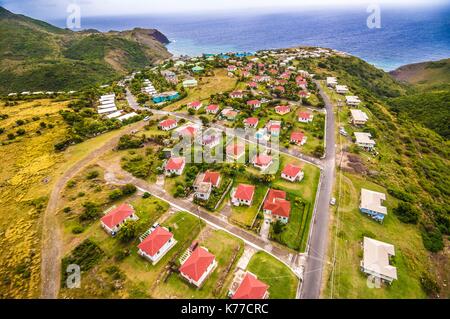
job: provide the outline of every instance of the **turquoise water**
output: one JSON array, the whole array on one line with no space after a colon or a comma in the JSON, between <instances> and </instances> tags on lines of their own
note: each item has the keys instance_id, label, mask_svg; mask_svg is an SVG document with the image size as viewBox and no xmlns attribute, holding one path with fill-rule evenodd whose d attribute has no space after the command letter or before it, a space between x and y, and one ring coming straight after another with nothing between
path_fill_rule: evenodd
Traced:
<instances>
[{"instance_id":1,"label":"turquoise water","mask_svg":"<svg viewBox=\"0 0 450 319\"><path fill-rule=\"evenodd\" d=\"M253 51L271 48L280 48L304 45L328 47L348 52L386 70L391 70L405 64L450 57L450 6L431 9L422 8L413 10L381 9L381 29L369 29L366 23L368 16L365 9L348 11L344 10L334 10L280 13L233 13L190 16L179 15L175 16L133 16L88 18L82 19L82 28L95 28L102 31L130 29L136 27L158 28L173 42L167 46L173 54L199 55L203 53L216 53L232 51ZM64 26L64 21L52 21L60 26Z\"/></svg>"}]
</instances>

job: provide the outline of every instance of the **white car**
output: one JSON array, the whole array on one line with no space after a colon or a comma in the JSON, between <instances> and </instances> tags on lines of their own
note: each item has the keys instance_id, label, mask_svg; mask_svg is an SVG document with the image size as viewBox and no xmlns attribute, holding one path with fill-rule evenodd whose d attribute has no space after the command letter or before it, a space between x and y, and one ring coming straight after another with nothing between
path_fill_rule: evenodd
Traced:
<instances>
[{"instance_id":1,"label":"white car","mask_svg":"<svg viewBox=\"0 0 450 319\"><path fill-rule=\"evenodd\" d=\"M150 121L150 116L148 116L144 118L145 123L146 122Z\"/></svg>"},{"instance_id":2,"label":"white car","mask_svg":"<svg viewBox=\"0 0 450 319\"><path fill-rule=\"evenodd\" d=\"M333 197L330 202L330 205L334 206L335 204L336 206L336 198Z\"/></svg>"}]
</instances>

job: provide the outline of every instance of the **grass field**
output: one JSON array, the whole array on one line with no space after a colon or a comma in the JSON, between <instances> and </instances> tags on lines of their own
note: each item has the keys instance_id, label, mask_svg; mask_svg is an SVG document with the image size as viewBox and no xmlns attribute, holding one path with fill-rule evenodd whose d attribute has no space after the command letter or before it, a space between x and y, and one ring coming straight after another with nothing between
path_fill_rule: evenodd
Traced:
<instances>
[{"instance_id":1,"label":"grass field","mask_svg":"<svg viewBox=\"0 0 450 319\"><path fill-rule=\"evenodd\" d=\"M292 271L285 265L266 253L262 252L257 252L252 258L249 263L247 270L255 274L258 278L260 280L270 286L269 289L270 299L295 299L298 285L298 279Z\"/></svg>"},{"instance_id":2,"label":"grass field","mask_svg":"<svg viewBox=\"0 0 450 319\"><path fill-rule=\"evenodd\" d=\"M420 281L420 275L428 270L424 267L427 263L427 254L424 248L420 234L416 227L401 223L391 211L397 201L388 195L385 203L388 208L388 215L382 225L359 213L358 205L361 187L372 190L387 193L384 188L355 175L341 172L337 181L342 183L342 191L338 200L339 217L334 216L333 234L334 238L330 242L329 254L331 259L336 245L336 265L334 269L334 276L329 268L326 280L326 286L323 293L324 298L422 298L426 297L421 288ZM369 288L367 284L367 278L359 269L360 261L363 257L361 243L363 236L369 237L395 245L395 259L398 275L398 280L394 281L392 286L384 285L380 288ZM337 219L339 223L339 228L335 237Z\"/></svg>"},{"instance_id":3,"label":"grass field","mask_svg":"<svg viewBox=\"0 0 450 319\"><path fill-rule=\"evenodd\" d=\"M244 245L242 241L222 231L211 230L207 230L206 233L202 233L199 237L200 244L208 249L211 253L215 255L218 265L212 274L205 281L202 287L198 289L186 282L180 275L175 273L171 274L167 281L156 286L153 296L157 298L167 298L199 299L218 298L224 295L224 291L228 289L226 285L220 286L220 279L227 283L233 275L234 266L243 252Z\"/></svg>"},{"instance_id":4,"label":"grass field","mask_svg":"<svg viewBox=\"0 0 450 319\"><path fill-rule=\"evenodd\" d=\"M211 95L219 93L233 90L235 88L237 81L235 78L231 78L227 76L227 71L224 69L218 69L214 71L215 77L202 77L198 82L198 86L195 88L188 89L188 96L181 100L166 107L165 110L170 111L175 111L181 106L196 100L202 101L207 104Z\"/></svg>"}]
</instances>

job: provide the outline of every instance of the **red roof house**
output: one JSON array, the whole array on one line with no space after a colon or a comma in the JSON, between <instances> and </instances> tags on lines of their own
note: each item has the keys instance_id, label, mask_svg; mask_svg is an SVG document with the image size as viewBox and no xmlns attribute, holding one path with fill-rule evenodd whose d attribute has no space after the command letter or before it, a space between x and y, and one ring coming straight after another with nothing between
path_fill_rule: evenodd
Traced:
<instances>
[{"instance_id":1,"label":"red roof house","mask_svg":"<svg viewBox=\"0 0 450 319\"><path fill-rule=\"evenodd\" d=\"M245 156L245 145L237 142L231 142L226 148L226 153L228 157L234 159L232 160L237 160L243 156L244 154Z\"/></svg>"},{"instance_id":2,"label":"red roof house","mask_svg":"<svg viewBox=\"0 0 450 319\"><path fill-rule=\"evenodd\" d=\"M170 158L166 164L165 167L165 174L169 176L174 174L179 176L182 175L183 171L185 167L185 158L183 157L178 157L176 158Z\"/></svg>"},{"instance_id":3,"label":"red roof house","mask_svg":"<svg viewBox=\"0 0 450 319\"><path fill-rule=\"evenodd\" d=\"M214 269L218 265L214 255L209 252L209 251L202 247L198 246L186 260L181 266L179 270L181 275L192 284L198 287L200 287L208 276Z\"/></svg>"},{"instance_id":4,"label":"red roof house","mask_svg":"<svg viewBox=\"0 0 450 319\"><path fill-rule=\"evenodd\" d=\"M244 120L244 123L246 127L249 127L256 128L259 122L258 118L250 117L252 118L248 118Z\"/></svg>"},{"instance_id":5,"label":"red roof house","mask_svg":"<svg viewBox=\"0 0 450 319\"><path fill-rule=\"evenodd\" d=\"M289 221L290 212L291 208L291 204L286 198L286 192L278 190L270 189L263 206L264 213L272 216L277 219L285 223Z\"/></svg>"},{"instance_id":6,"label":"red roof house","mask_svg":"<svg viewBox=\"0 0 450 319\"><path fill-rule=\"evenodd\" d=\"M244 205L251 206L253 199L255 191L255 186L252 185L240 184L238 186L232 194L232 203L236 206L238 206L242 204Z\"/></svg>"},{"instance_id":7,"label":"red roof house","mask_svg":"<svg viewBox=\"0 0 450 319\"><path fill-rule=\"evenodd\" d=\"M289 106L283 105L279 105L281 106L276 106L275 109L276 113L280 115L284 115L290 112L291 110Z\"/></svg>"},{"instance_id":8,"label":"red roof house","mask_svg":"<svg viewBox=\"0 0 450 319\"><path fill-rule=\"evenodd\" d=\"M176 243L173 234L164 227L159 226L151 232L149 236L144 239L138 246L139 251L138 252L140 255L150 260L155 265Z\"/></svg>"},{"instance_id":9,"label":"red roof house","mask_svg":"<svg viewBox=\"0 0 450 319\"><path fill-rule=\"evenodd\" d=\"M159 126L162 130L167 131L171 130L177 127L177 121L174 119L168 119L159 123Z\"/></svg>"},{"instance_id":10,"label":"red roof house","mask_svg":"<svg viewBox=\"0 0 450 319\"><path fill-rule=\"evenodd\" d=\"M298 121L301 122L305 123L312 122L313 120L313 114L312 114L309 112L299 112L298 115Z\"/></svg>"},{"instance_id":11,"label":"red roof house","mask_svg":"<svg viewBox=\"0 0 450 319\"><path fill-rule=\"evenodd\" d=\"M286 180L293 182L302 180L304 176L304 172L303 172L301 167L293 165L294 164L288 164L284 169L282 172L281 177Z\"/></svg>"},{"instance_id":12,"label":"red roof house","mask_svg":"<svg viewBox=\"0 0 450 319\"><path fill-rule=\"evenodd\" d=\"M259 281L255 275L249 272L247 273L236 291L232 296L232 299L249 299L253 300L262 299L267 299L269 295L268 290L269 286L263 282Z\"/></svg>"},{"instance_id":13,"label":"red roof house","mask_svg":"<svg viewBox=\"0 0 450 319\"><path fill-rule=\"evenodd\" d=\"M206 109L206 112L211 114L215 114L219 111L219 107L218 105L210 104L212 105L208 105Z\"/></svg>"},{"instance_id":14,"label":"red roof house","mask_svg":"<svg viewBox=\"0 0 450 319\"><path fill-rule=\"evenodd\" d=\"M260 108L261 106L261 102L258 100L251 100L247 102L247 105L251 106L253 109Z\"/></svg>"},{"instance_id":15,"label":"red roof house","mask_svg":"<svg viewBox=\"0 0 450 319\"><path fill-rule=\"evenodd\" d=\"M213 187L218 187L220 183L221 176L219 172L207 171L204 175L203 182L207 183L211 183Z\"/></svg>"},{"instance_id":16,"label":"red roof house","mask_svg":"<svg viewBox=\"0 0 450 319\"><path fill-rule=\"evenodd\" d=\"M271 156L261 154L256 156L255 156L253 160L253 165L258 168L262 170L264 170L268 168L273 162L273 160Z\"/></svg>"},{"instance_id":17,"label":"red roof house","mask_svg":"<svg viewBox=\"0 0 450 319\"><path fill-rule=\"evenodd\" d=\"M195 109L193 110L198 111L203 105L203 103L199 101L195 101L187 104L188 109Z\"/></svg>"},{"instance_id":18,"label":"red roof house","mask_svg":"<svg viewBox=\"0 0 450 319\"><path fill-rule=\"evenodd\" d=\"M117 207L113 209L101 218L101 224L104 229L110 234L114 236L120 229L126 221L131 220L136 220L137 218L134 212L134 208L128 204L122 204Z\"/></svg>"},{"instance_id":19,"label":"red roof house","mask_svg":"<svg viewBox=\"0 0 450 319\"><path fill-rule=\"evenodd\" d=\"M231 92L230 95L231 98L242 98L244 94L242 91L233 91L235 92Z\"/></svg>"},{"instance_id":20,"label":"red roof house","mask_svg":"<svg viewBox=\"0 0 450 319\"><path fill-rule=\"evenodd\" d=\"M294 143L298 145L303 145L306 143L307 139L307 137L303 134L305 133L299 132L293 132L291 133L291 137L290 139L291 143Z\"/></svg>"}]
</instances>

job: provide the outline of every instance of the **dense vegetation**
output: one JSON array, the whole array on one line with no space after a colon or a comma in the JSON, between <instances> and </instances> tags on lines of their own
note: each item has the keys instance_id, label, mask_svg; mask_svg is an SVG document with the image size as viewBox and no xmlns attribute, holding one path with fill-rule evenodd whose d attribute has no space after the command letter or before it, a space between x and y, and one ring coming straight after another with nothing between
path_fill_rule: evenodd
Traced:
<instances>
[{"instance_id":1,"label":"dense vegetation","mask_svg":"<svg viewBox=\"0 0 450 319\"><path fill-rule=\"evenodd\" d=\"M155 30L136 29L132 31L103 33L97 32L74 32L57 28L46 23L23 16L14 14L0 7L0 71L0 94L13 92L34 91L78 90L92 84L108 82L117 77L137 68L142 68L170 56L163 44L167 42L166 37Z\"/></svg>"}]
</instances>

